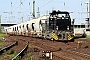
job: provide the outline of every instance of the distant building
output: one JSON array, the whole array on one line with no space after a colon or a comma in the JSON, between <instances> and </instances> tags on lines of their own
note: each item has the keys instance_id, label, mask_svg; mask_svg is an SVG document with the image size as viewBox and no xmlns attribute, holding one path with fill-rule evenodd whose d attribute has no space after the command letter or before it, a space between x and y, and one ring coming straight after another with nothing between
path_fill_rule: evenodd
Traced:
<instances>
[{"instance_id":1,"label":"distant building","mask_svg":"<svg viewBox=\"0 0 90 60\"><path fill-rule=\"evenodd\" d=\"M90 28L85 28L87 27L83 24L79 25L74 25L74 34L77 35L83 35L81 34L86 33L88 35L90 35ZM72 26L73 28L73 25Z\"/></svg>"},{"instance_id":2,"label":"distant building","mask_svg":"<svg viewBox=\"0 0 90 60\"><path fill-rule=\"evenodd\" d=\"M74 28L85 28L85 25L83 24L81 25L74 25ZM73 28L73 25L72 26Z\"/></svg>"},{"instance_id":3,"label":"distant building","mask_svg":"<svg viewBox=\"0 0 90 60\"><path fill-rule=\"evenodd\" d=\"M4 30L4 28L15 25L17 24L9 23L1 23L1 29L2 33Z\"/></svg>"}]
</instances>

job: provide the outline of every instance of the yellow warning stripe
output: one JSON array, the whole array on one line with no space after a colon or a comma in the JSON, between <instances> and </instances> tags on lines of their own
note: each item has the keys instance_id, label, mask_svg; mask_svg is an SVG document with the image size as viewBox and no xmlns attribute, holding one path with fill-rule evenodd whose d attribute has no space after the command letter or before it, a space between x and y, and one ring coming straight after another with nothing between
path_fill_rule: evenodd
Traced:
<instances>
[{"instance_id":1,"label":"yellow warning stripe","mask_svg":"<svg viewBox=\"0 0 90 60\"><path fill-rule=\"evenodd\" d=\"M68 35L68 40L72 40L70 39L74 38L74 36Z\"/></svg>"},{"instance_id":2,"label":"yellow warning stripe","mask_svg":"<svg viewBox=\"0 0 90 60\"><path fill-rule=\"evenodd\" d=\"M58 40L58 36L54 33L52 33L52 38L55 38L53 39Z\"/></svg>"},{"instance_id":3,"label":"yellow warning stripe","mask_svg":"<svg viewBox=\"0 0 90 60\"><path fill-rule=\"evenodd\" d=\"M71 40L71 36L69 34L68 36L68 40Z\"/></svg>"}]
</instances>

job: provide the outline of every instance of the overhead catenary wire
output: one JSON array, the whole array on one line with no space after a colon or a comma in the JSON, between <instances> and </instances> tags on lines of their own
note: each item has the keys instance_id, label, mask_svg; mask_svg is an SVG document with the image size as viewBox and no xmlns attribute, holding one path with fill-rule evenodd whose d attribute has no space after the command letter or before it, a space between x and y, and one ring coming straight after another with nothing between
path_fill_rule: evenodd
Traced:
<instances>
[{"instance_id":1,"label":"overhead catenary wire","mask_svg":"<svg viewBox=\"0 0 90 60\"><path fill-rule=\"evenodd\" d=\"M68 6L68 4L72 4L76 6L78 4L79 7L81 6L81 8L78 9L75 9L75 10L71 10L73 12L73 15L79 12L79 15L81 12L82 14L86 14L86 12L84 12L86 8L86 5L84 4L84 1L81 0L81 2L80 1L78 2L76 1L76 2L70 1L70 2L69 1L64 1L64 0L60 1L60 0L43 0L43 1L45 1L43 4L38 6L40 8L40 12L42 16L43 12L46 12L45 9L43 10L42 8L46 8L48 5L52 4L53 2L56 4L56 3L62 3L60 5L62 4L62 6L66 7L69 10L67 7L69 7L70 8L70 6ZM25 18L27 16L27 14L30 14L30 17L32 13L31 13L30 8L31 8L31 5L30 4L31 2L28 3L29 6L29 8L26 7L26 4L24 4L26 2L26 0L23 0L18 6L13 7L14 5L12 6L13 7L13 10L12 11L14 14L17 14L17 11L20 11L18 10L20 8L20 5L22 5L22 13L24 15ZM55 10L57 8L52 5L51 8L54 7ZM37 13L38 9L36 8L36 10L35 10ZM12 1L12 4L13 4L13 1ZM37 0L35 0L36 2ZM6 3L6 0L5 3ZM61 9L62 7L60 8ZM23 9L23 8L25 8ZM40 0L39 0L40 1ZM41 1L42 1L42 0ZM69 3L68 3L69 2ZM74 4L73 3L74 3ZM47 9L46 9L47 10ZM15 12L15 13L14 13ZM29 13L28 12L29 12ZM25 13L25 14L24 14Z\"/></svg>"},{"instance_id":2,"label":"overhead catenary wire","mask_svg":"<svg viewBox=\"0 0 90 60\"><path fill-rule=\"evenodd\" d=\"M40 7L40 9L52 2L54 0L51 0L45 4L44 5Z\"/></svg>"},{"instance_id":3,"label":"overhead catenary wire","mask_svg":"<svg viewBox=\"0 0 90 60\"><path fill-rule=\"evenodd\" d=\"M13 12L15 12L17 8L18 9L22 4L23 6L23 3L25 0L23 2L19 4L19 6L15 8Z\"/></svg>"}]
</instances>

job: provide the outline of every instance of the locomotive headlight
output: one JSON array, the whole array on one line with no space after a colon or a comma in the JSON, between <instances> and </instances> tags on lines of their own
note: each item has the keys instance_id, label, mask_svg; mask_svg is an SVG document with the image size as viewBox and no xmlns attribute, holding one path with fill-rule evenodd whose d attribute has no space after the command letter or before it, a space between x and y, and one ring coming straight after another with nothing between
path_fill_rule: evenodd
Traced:
<instances>
[{"instance_id":1,"label":"locomotive headlight","mask_svg":"<svg viewBox=\"0 0 90 60\"><path fill-rule=\"evenodd\" d=\"M52 20L52 19L53 18L49 19Z\"/></svg>"},{"instance_id":2,"label":"locomotive headlight","mask_svg":"<svg viewBox=\"0 0 90 60\"><path fill-rule=\"evenodd\" d=\"M68 19L67 17L66 19Z\"/></svg>"},{"instance_id":3,"label":"locomotive headlight","mask_svg":"<svg viewBox=\"0 0 90 60\"><path fill-rule=\"evenodd\" d=\"M50 16L50 20L54 19L52 18L54 17Z\"/></svg>"},{"instance_id":4,"label":"locomotive headlight","mask_svg":"<svg viewBox=\"0 0 90 60\"><path fill-rule=\"evenodd\" d=\"M55 18L56 18L56 16L52 17Z\"/></svg>"},{"instance_id":5,"label":"locomotive headlight","mask_svg":"<svg viewBox=\"0 0 90 60\"><path fill-rule=\"evenodd\" d=\"M56 26L57 31L58 30L58 26Z\"/></svg>"},{"instance_id":6,"label":"locomotive headlight","mask_svg":"<svg viewBox=\"0 0 90 60\"><path fill-rule=\"evenodd\" d=\"M69 30L69 26L67 26L67 30Z\"/></svg>"},{"instance_id":7,"label":"locomotive headlight","mask_svg":"<svg viewBox=\"0 0 90 60\"><path fill-rule=\"evenodd\" d=\"M51 19L54 17L50 16Z\"/></svg>"},{"instance_id":8,"label":"locomotive headlight","mask_svg":"<svg viewBox=\"0 0 90 60\"><path fill-rule=\"evenodd\" d=\"M64 17L61 18L64 19Z\"/></svg>"}]
</instances>

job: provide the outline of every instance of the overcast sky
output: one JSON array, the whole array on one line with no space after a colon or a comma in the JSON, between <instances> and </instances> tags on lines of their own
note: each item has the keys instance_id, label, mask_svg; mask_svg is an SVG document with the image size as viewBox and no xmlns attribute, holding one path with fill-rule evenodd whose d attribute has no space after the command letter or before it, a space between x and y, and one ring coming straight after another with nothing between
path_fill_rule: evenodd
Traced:
<instances>
[{"instance_id":1,"label":"overcast sky","mask_svg":"<svg viewBox=\"0 0 90 60\"><path fill-rule=\"evenodd\" d=\"M85 23L85 19L87 15L86 11L87 13L87 5L84 3L89 1L88 0L35 0L35 13L37 18L37 16L38 6L40 9L40 16L47 14L47 11L51 12L53 8L55 10L59 10L64 11L62 10L66 11L69 11L71 16L71 19L75 19L75 24L78 24ZM1 17L1 22L4 23L21 23L23 19L23 23L24 22L32 18L31 14L32 16L32 4L33 0L5 0L0 0L0 14L2 18ZM21 4L20 5L20 1L23 3Z\"/></svg>"}]
</instances>

